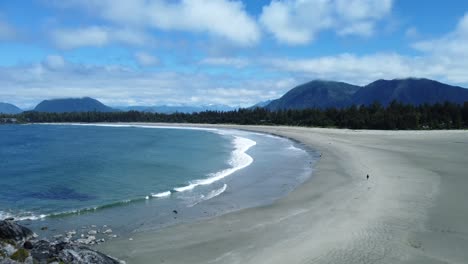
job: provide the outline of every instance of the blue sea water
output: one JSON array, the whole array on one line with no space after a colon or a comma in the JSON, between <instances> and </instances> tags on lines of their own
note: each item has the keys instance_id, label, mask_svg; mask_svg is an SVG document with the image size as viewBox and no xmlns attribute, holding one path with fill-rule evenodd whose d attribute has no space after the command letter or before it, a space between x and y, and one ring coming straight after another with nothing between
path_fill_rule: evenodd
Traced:
<instances>
[{"instance_id":1,"label":"blue sea water","mask_svg":"<svg viewBox=\"0 0 468 264\"><path fill-rule=\"evenodd\" d=\"M235 130L203 129L183 129L146 126L111 125L0 125L0 218L15 217L34 227L48 225L58 232L72 229L77 226L88 225L108 225L124 233L147 230L173 224L216 215L244 208L270 203L294 189L311 174L311 161L315 160L313 152L304 150L300 145L287 139L261 134ZM181 213L176 218L173 214L174 209Z\"/></svg>"}]
</instances>

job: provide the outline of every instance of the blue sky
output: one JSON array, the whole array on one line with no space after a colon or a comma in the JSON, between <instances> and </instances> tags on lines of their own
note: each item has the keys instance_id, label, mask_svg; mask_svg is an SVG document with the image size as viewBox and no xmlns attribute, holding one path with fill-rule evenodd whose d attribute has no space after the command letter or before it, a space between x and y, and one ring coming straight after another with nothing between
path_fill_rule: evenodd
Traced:
<instances>
[{"instance_id":1,"label":"blue sky","mask_svg":"<svg viewBox=\"0 0 468 264\"><path fill-rule=\"evenodd\" d=\"M24 0L20 1L0 1L0 101L13 103L24 108L32 107L43 99L54 98L91 96L111 105L180 105L225 104L235 106L248 106L260 101L277 98L296 85L314 79L329 79L363 85L375 80L410 77L425 77L460 86L468 86L468 1L342 0L271 0L248 1L210 0Z\"/></svg>"}]
</instances>

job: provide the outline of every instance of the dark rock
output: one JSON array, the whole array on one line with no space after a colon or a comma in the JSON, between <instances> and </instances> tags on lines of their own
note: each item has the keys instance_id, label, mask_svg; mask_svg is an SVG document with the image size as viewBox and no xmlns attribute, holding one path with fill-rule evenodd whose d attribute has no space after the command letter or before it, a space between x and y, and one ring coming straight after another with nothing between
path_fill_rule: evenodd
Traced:
<instances>
[{"instance_id":1,"label":"dark rock","mask_svg":"<svg viewBox=\"0 0 468 264\"><path fill-rule=\"evenodd\" d=\"M10 217L3 220L7 221L14 221L14 218L12 217Z\"/></svg>"},{"instance_id":2,"label":"dark rock","mask_svg":"<svg viewBox=\"0 0 468 264\"><path fill-rule=\"evenodd\" d=\"M28 240L34 236L34 232L11 221L0 221L0 239L3 241L12 241L14 245L5 244L4 250L7 246L11 248L11 253L4 256L0 256L0 263L14 263L26 261L28 263L49 263L53 262L77 264L93 263L100 264L118 264L123 262L91 249L79 244L71 242L51 242L44 240ZM25 241L19 249L18 247L20 241ZM10 258L6 257L11 254Z\"/></svg>"},{"instance_id":3,"label":"dark rock","mask_svg":"<svg viewBox=\"0 0 468 264\"><path fill-rule=\"evenodd\" d=\"M43 240L41 240L35 243L34 242L33 248L30 252L30 253L34 259L40 263L47 263L51 261L49 260L54 260L58 253L58 252L54 245L53 246L50 242Z\"/></svg>"},{"instance_id":4,"label":"dark rock","mask_svg":"<svg viewBox=\"0 0 468 264\"><path fill-rule=\"evenodd\" d=\"M83 264L89 263L104 264L120 264L121 262L117 260L106 255L83 246L65 243L57 244L57 248L60 249L58 256L60 260L66 263L70 263Z\"/></svg>"},{"instance_id":5,"label":"dark rock","mask_svg":"<svg viewBox=\"0 0 468 264\"><path fill-rule=\"evenodd\" d=\"M29 250L33 248L33 244L29 241L26 241L23 245L23 249L24 248Z\"/></svg>"},{"instance_id":6,"label":"dark rock","mask_svg":"<svg viewBox=\"0 0 468 264\"><path fill-rule=\"evenodd\" d=\"M42 229L43 231L48 229L48 227L41 227L41 231Z\"/></svg>"},{"instance_id":7,"label":"dark rock","mask_svg":"<svg viewBox=\"0 0 468 264\"><path fill-rule=\"evenodd\" d=\"M60 262L78 264L92 263L101 264L116 264L121 262L106 255L88 248L84 246L72 243L60 242L62 243L54 244L44 240L42 240L35 243L34 247L31 251L31 254L34 259L35 260L40 263L49 263L51 260Z\"/></svg>"},{"instance_id":8,"label":"dark rock","mask_svg":"<svg viewBox=\"0 0 468 264\"><path fill-rule=\"evenodd\" d=\"M25 227L19 225L14 222L10 221L0 221L0 239L11 239L15 241L16 242L27 240L34 237L35 234L29 229Z\"/></svg>"}]
</instances>

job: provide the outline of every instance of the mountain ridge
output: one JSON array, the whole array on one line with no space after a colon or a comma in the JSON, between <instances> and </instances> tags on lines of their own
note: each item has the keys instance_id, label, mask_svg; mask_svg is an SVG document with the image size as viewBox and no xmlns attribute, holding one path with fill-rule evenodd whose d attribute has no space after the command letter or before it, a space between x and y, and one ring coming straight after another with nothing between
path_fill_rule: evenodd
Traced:
<instances>
[{"instance_id":1,"label":"mountain ridge","mask_svg":"<svg viewBox=\"0 0 468 264\"><path fill-rule=\"evenodd\" d=\"M23 112L23 110L16 106L12 104L8 103L0 102L0 113L5 114L17 114Z\"/></svg>"},{"instance_id":2,"label":"mountain ridge","mask_svg":"<svg viewBox=\"0 0 468 264\"><path fill-rule=\"evenodd\" d=\"M386 106L395 100L401 103L416 105L442 103L446 101L461 104L468 100L468 89L462 87L449 85L433 80L422 78L405 78L401 79L386 80L381 79L364 86L359 86L350 84L343 82L316 80L297 86L292 89L280 98L273 101L265 107L270 110L316 108L324 109L332 107L339 108L348 107L352 105L369 105L376 102Z\"/></svg>"},{"instance_id":3,"label":"mountain ridge","mask_svg":"<svg viewBox=\"0 0 468 264\"><path fill-rule=\"evenodd\" d=\"M91 112L95 111L100 112L116 112L118 111L106 105L95 99L88 97L84 97L80 98L64 98L56 99L44 100L37 105L34 109L34 111L41 112L57 113L72 112Z\"/></svg>"}]
</instances>

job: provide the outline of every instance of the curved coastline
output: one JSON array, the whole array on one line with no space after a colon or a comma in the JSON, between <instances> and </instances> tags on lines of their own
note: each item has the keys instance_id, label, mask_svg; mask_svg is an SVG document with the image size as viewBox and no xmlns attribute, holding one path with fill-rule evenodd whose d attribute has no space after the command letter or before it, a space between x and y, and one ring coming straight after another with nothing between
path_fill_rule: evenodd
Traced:
<instances>
[{"instance_id":1,"label":"curved coastline","mask_svg":"<svg viewBox=\"0 0 468 264\"><path fill-rule=\"evenodd\" d=\"M219 135L232 137L231 141L233 145L230 159L228 162L229 167L209 174L204 178L196 179L192 181L183 183L178 187L174 186L172 189L156 193L147 194L136 197L99 205L45 214L36 214L25 212L21 215L5 212L0 210L0 219L7 218L14 218L20 221L31 220L29 221L42 220L48 218L57 218L67 216L78 215L90 213L105 209L126 205L130 203L136 203L151 199L161 199L169 197L174 193L179 193L189 191L199 186L204 186L213 184L229 176L237 171L245 168L253 163L254 158L246 153L249 149L257 144L255 141L235 134L230 133L223 129L182 126L161 126L138 124L95 124L73 123L61 123L57 124L51 123L46 123L44 125L88 126L125 128L132 127L139 128L162 129L170 129L199 130L214 133ZM203 200L207 200L216 197L221 193L212 196ZM222 192L226 191L226 185ZM215 192L218 190L212 190Z\"/></svg>"},{"instance_id":2,"label":"curved coastline","mask_svg":"<svg viewBox=\"0 0 468 264\"><path fill-rule=\"evenodd\" d=\"M294 139L320 152L322 156L315 169L314 177L309 179L286 197L268 206L246 209L195 223L183 224L144 234L134 234L132 242L125 238L103 245L100 249L133 263L241 263L460 263L466 257L461 249L468 245L467 227L452 222L450 228L457 230L456 237L438 231L451 221L438 217L441 197L447 196L444 175L449 175L461 181L468 155L467 151L461 144L448 146L446 142L468 142L468 135L462 131L361 131L283 127L233 126L208 126L203 127L232 128L271 134ZM468 221L468 208L458 205L464 214L458 215ZM445 241L451 245L448 250L440 241ZM453 210L446 210L451 214L448 219L455 217ZM370 180L365 179L365 174L370 174Z\"/></svg>"}]
</instances>

